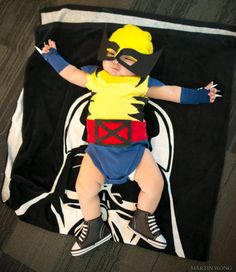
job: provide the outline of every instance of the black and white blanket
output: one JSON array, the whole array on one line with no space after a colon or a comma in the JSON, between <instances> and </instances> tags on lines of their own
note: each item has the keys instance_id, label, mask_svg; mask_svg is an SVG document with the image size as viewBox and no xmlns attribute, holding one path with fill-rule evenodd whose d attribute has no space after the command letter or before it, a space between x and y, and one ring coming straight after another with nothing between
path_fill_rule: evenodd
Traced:
<instances>
[{"instance_id":1,"label":"black and white blanket","mask_svg":"<svg viewBox=\"0 0 236 272\"><path fill-rule=\"evenodd\" d=\"M159 225L169 245L162 252L183 257L203 260L207 258L219 184L223 167L233 70L235 57L235 29L218 25L184 21L147 14L137 14L130 11L72 6L43 9L41 15L41 25L37 28L35 38L37 46L42 47L44 41L50 38L56 41L58 49L65 59L78 67L86 65L97 65L96 55L105 24L109 33L124 24L134 24L151 31L156 49L163 48L163 53L151 76L157 78L165 84L174 84L187 87L201 87L213 80L221 91L223 96L213 104L195 105L181 105L162 101L150 100L145 109L145 115L150 145L154 157L161 169L166 182L161 201L155 213ZM3 199L9 207L13 209L20 219L48 230L65 234L76 235L79 231L83 220L75 189L75 181L87 145L86 140L85 122L90 94L86 89L82 89L63 80L39 54L36 50L29 59L26 67L24 86L13 117L8 139L8 156L2 193ZM118 186L104 185L100 193L102 213L112 232L114 241L152 248L127 229L127 225L134 212L139 189L134 180Z\"/></svg>"}]
</instances>

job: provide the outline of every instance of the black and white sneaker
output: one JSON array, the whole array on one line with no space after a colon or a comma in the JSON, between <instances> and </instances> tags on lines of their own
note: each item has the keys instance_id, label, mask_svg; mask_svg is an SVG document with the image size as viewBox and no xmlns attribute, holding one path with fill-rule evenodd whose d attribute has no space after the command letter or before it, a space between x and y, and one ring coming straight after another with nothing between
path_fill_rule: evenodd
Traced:
<instances>
[{"instance_id":1,"label":"black and white sneaker","mask_svg":"<svg viewBox=\"0 0 236 272\"><path fill-rule=\"evenodd\" d=\"M162 249L166 249L167 243L165 239L161 233L160 229L157 224L156 221L155 216L150 214L150 213L137 209L135 213L128 226L129 230L130 229L137 235L151 245L156 248Z\"/></svg>"},{"instance_id":2,"label":"black and white sneaker","mask_svg":"<svg viewBox=\"0 0 236 272\"><path fill-rule=\"evenodd\" d=\"M112 236L108 228L101 218L101 216L98 216L100 217L88 221L84 221L81 233L77 239L77 241L73 246L71 250L72 257L73 256L78 256L84 254L109 240Z\"/></svg>"}]
</instances>

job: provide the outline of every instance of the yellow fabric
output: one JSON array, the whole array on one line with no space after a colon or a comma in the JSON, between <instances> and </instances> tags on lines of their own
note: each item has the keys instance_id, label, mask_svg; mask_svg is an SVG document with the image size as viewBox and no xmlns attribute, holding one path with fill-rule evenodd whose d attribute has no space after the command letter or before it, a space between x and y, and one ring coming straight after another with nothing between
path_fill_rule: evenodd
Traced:
<instances>
[{"instance_id":1,"label":"yellow fabric","mask_svg":"<svg viewBox=\"0 0 236 272\"><path fill-rule=\"evenodd\" d=\"M144 31L138 27L133 25L126 25L122 28L120 28L113 33L109 39L109 41L117 43L120 47L118 52L117 53L121 50L125 48L128 48L133 49L143 54L152 54L153 52L152 37L150 33L146 31Z\"/></svg>"},{"instance_id":2,"label":"yellow fabric","mask_svg":"<svg viewBox=\"0 0 236 272\"><path fill-rule=\"evenodd\" d=\"M90 74L87 75L87 80L86 87L94 93L89 106L89 114L88 119L92 120L96 119L100 119L131 120L138 120L135 118L128 115L131 114L138 114L140 113L136 107L131 104L139 104L144 106L144 101L137 100L135 97L145 97L148 89L148 78L138 86L136 87L141 77L133 76L113 76L106 72L107 71L102 70L96 76L96 73Z\"/></svg>"}]
</instances>

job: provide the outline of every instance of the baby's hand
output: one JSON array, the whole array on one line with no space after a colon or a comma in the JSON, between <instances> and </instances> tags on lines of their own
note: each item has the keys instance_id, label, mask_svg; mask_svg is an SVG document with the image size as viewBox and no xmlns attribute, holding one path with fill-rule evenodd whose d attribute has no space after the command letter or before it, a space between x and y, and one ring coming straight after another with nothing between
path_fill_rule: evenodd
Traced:
<instances>
[{"instance_id":1,"label":"baby's hand","mask_svg":"<svg viewBox=\"0 0 236 272\"><path fill-rule=\"evenodd\" d=\"M216 97L220 97L222 95L218 95L216 94L218 90L214 87L218 84L214 85L213 86L213 81L211 82L205 86L205 89L210 90L208 94L208 95L210 98L210 103L214 103L216 98Z\"/></svg>"},{"instance_id":2,"label":"baby's hand","mask_svg":"<svg viewBox=\"0 0 236 272\"><path fill-rule=\"evenodd\" d=\"M51 48L53 48L58 49L56 47L56 43L52 40L50 39L49 38L48 43L47 45L44 41L44 45L42 49L42 53L48 53Z\"/></svg>"}]
</instances>

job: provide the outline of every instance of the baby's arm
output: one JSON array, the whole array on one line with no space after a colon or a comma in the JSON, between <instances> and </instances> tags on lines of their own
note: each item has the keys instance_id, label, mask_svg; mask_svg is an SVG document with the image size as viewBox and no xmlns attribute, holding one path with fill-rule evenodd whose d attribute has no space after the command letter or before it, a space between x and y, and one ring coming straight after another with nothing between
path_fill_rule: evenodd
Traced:
<instances>
[{"instance_id":1,"label":"baby's arm","mask_svg":"<svg viewBox=\"0 0 236 272\"><path fill-rule=\"evenodd\" d=\"M42 55L46 61L50 63L51 66L55 69L58 74L68 81L79 86L84 87L85 87L87 79L87 73L81 70L70 64L65 60L61 57L57 50L55 42L49 39L48 44L44 44L44 46L42 49Z\"/></svg>"},{"instance_id":2,"label":"baby's arm","mask_svg":"<svg viewBox=\"0 0 236 272\"><path fill-rule=\"evenodd\" d=\"M184 104L193 104L208 103L212 103L215 101L217 89L213 87L213 82L211 82L204 88L194 89L184 88L177 86L166 86L168 85L157 87L158 86L153 86L148 89L147 95L148 97L163 100Z\"/></svg>"}]
</instances>

